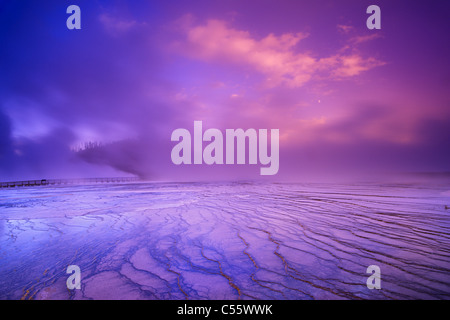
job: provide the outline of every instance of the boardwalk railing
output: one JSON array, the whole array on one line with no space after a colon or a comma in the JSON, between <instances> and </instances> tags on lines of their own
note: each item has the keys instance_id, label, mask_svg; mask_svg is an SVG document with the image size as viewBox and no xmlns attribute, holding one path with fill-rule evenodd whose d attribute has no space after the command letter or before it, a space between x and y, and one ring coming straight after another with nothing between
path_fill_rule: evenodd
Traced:
<instances>
[{"instance_id":1,"label":"boardwalk railing","mask_svg":"<svg viewBox=\"0 0 450 320\"><path fill-rule=\"evenodd\" d=\"M136 177L108 177L106 178L90 178L68 179L50 179L32 180L16 181L4 182L0 182L0 188L24 187L33 186L59 185L81 184L104 183L110 183L131 182L140 180Z\"/></svg>"}]
</instances>

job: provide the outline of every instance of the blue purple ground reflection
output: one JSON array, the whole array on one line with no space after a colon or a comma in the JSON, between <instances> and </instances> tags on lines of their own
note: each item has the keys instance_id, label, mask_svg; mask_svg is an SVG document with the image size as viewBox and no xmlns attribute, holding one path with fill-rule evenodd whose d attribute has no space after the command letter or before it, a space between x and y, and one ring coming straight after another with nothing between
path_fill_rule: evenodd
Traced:
<instances>
[{"instance_id":1,"label":"blue purple ground reflection","mask_svg":"<svg viewBox=\"0 0 450 320\"><path fill-rule=\"evenodd\" d=\"M395 185L259 184L170 184L135 183L129 184L19 188L0 191L0 299L359 299L450 299L450 211L444 206L449 205L450 188L442 186ZM381 267L381 290L368 290L366 268L373 263ZM71 263L81 267L81 290L68 290L66 269Z\"/></svg>"}]
</instances>

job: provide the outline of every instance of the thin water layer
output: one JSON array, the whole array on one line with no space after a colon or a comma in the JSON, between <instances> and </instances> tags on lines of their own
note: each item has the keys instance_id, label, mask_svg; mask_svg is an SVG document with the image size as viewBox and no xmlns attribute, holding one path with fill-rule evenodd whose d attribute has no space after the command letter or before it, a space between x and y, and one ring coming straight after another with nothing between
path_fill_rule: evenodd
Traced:
<instances>
[{"instance_id":1,"label":"thin water layer","mask_svg":"<svg viewBox=\"0 0 450 320\"><path fill-rule=\"evenodd\" d=\"M444 185L394 184L313 184L245 183L130 183L125 184L54 186L8 189L0 192L0 299L450 299L450 188ZM66 283L69 276L66 272L68 265L78 265L81 271L81 289L68 289ZM378 265L381 271L381 289L369 289L365 283L370 275L366 271L369 265Z\"/></svg>"}]
</instances>

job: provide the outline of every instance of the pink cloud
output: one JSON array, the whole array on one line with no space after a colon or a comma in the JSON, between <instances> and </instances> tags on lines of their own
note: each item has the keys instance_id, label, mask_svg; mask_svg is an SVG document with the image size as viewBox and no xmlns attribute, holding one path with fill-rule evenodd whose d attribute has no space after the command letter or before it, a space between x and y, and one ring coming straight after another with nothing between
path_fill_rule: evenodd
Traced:
<instances>
[{"instance_id":1,"label":"pink cloud","mask_svg":"<svg viewBox=\"0 0 450 320\"><path fill-rule=\"evenodd\" d=\"M177 52L181 54L207 63L221 65L262 75L265 86L252 87L236 78L231 81L222 82L219 87L216 83L207 90L197 90L195 95L189 95L189 88L184 94L185 99L197 105L201 115L207 125L220 127L269 128L280 128L280 138L284 146L302 146L318 143L327 143L335 145L348 145L363 141L401 145L407 145L418 142L416 131L421 115L410 112L410 118L405 118L404 109L405 101L401 100L384 107L363 104L359 102L367 100L364 93L354 93L355 87L346 85L334 86L334 81L356 77L385 63L362 50L358 45L377 39L379 35L357 36L350 27L343 40L343 46L325 56L306 48L303 40L311 35L302 32L277 35L270 33L258 38L249 31L239 30L220 20L212 20L199 24L191 20L182 24L182 39L176 45ZM351 91L353 99L348 98ZM332 83L334 90L329 90ZM268 85L272 90L266 90Z\"/></svg>"},{"instance_id":2,"label":"pink cloud","mask_svg":"<svg viewBox=\"0 0 450 320\"><path fill-rule=\"evenodd\" d=\"M342 33L346 34L352 32L354 29L354 27L349 25L343 25L339 24L341 25L337 25L337 28L340 33Z\"/></svg>"},{"instance_id":3,"label":"pink cloud","mask_svg":"<svg viewBox=\"0 0 450 320\"><path fill-rule=\"evenodd\" d=\"M383 37L378 33L373 33L375 34L365 35L358 35L351 38L350 38L349 42L355 45L366 42L374 40Z\"/></svg>"},{"instance_id":4,"label":"pink cloud","mask_svg":"<svg viewBox=\"0 0 450 320\"><path fill-rule=\"evenodd\" d=\"M272 87L283 85L290 87L300 87L312 80L317 76L321 78L336 78L351 77L383 64L384 63L372 57L365 58L357 52L346 53L347 46L332 56L320 58L318 54L303 49L300 45L302 40L310 35L301 32L295 33L288 33L277 36L271 33L261 39L254 38L248 31L239 30L229 27L226 22L219 20L208 20L205 24L195 25L190 21L183 25L184 41L177 44L177 48L196 59L217 63L225 63L248 67L263 75L267 86ZM353 44L371 40L372 38L354 38Z\"/></svg>"},{"instance_id":5,"label":"pink cloud","mask_svg":"<svg viewBox=\"0 0 450 320\"><path fill-rule=\"evenodd\" d=\"M384 63L372 57L367 58L363 58L357 54L352 54L350 55L344 55L336 57L336 66L334 70L332 70L332 74L337 77L348 77L355 76L365 71L369 70L378 66L384 65Z\"/></svg>"}]
</instances>

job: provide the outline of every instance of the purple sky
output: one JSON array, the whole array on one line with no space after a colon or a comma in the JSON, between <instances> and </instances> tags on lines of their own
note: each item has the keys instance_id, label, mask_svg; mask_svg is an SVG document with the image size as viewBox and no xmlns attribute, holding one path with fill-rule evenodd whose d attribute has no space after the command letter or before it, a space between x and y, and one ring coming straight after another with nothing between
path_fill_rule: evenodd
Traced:
<instances>
[{"instance_id":1,"label":"purple sky","mask_svg":"<svg viewBox=\"0 0 450 320\"><path fill-rule=\"evenodd\" d=\"M274 178L302 181L306 176L331 176L335 173L410 171L450 171L450 42L450 3L446 1L262 1L76 1L1 1L0 9L0 180L40 178L136 174L158 180L241 179L259 179L259 165L173 165L169 154L175 143L170 141L172 130L186 128L192 132L194 120L202 120L204 128L280 129L280 170ZM66 8L73 3L81 7L81 30L68 30ZM381 30L368 30L366 9L371 3L381 7ZM108 145L87 152L75 153L70 150L91 141Z\"/></svg>"}]
</instances>

